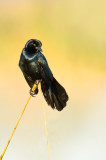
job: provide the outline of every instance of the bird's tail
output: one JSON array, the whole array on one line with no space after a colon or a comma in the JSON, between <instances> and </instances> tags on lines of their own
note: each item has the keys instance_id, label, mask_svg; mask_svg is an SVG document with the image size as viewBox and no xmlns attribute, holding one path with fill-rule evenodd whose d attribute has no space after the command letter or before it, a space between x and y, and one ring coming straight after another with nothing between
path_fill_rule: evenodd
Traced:
<instances>
[{"instance_id":1,"label":"bird's tail","mask_svg":"<svg viewBox=\"0 0 106 160\"><path fill-rule=\"evenodd\" d=\"M54 77L53 79L53 83L52 81L51 87L47 88L43 81L41 84L42 91L46 101L47 101L48 105L50 105L53 109L55 108L59 111L61 111L66 105L67 100L68 102L68 96L65 90L59 83Z\"/></svg>"}]
</instances>

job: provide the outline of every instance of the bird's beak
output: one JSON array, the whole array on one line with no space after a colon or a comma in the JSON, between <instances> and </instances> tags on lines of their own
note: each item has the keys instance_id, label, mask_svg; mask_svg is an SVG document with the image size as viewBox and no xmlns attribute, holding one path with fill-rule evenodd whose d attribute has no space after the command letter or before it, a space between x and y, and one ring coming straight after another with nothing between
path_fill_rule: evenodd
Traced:
<instances>
[{"instance_id":1,"label":"bird's beak","mask_svg":"<svg viewBox=\"0 0 106 160\"><path fill-rule=\"evenodd\" d=\"M36 47L37 50L42 52L42 49L40 47Z\"/></svg>"}]
</instances>

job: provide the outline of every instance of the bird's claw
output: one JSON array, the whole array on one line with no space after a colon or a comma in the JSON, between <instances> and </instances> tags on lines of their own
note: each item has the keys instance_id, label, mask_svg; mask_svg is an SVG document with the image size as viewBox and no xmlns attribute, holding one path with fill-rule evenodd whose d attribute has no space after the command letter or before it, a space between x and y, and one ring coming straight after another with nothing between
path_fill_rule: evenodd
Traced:
<instances>
[{"instance_id":1,"label":"bird's claw","mask_svg":"<svg viewBox=\"0 0 106 160\"><path fill-rule=\"evenodd\" d=\"M35 97L35 91L31 91L33 90L31 88L29 92L32 97Z\"/></svg>"},{"instance_id":2,"label":"bird's claw","mask_svg":"<svg viewBox=\"0 0 106 160\"><path fill-rule=\"evenodd\" d=\"M36 88L33 92L31 88L29 92L32 97L36 97L34 95L38 94L39 89L38 91L38 85L41 81L42 80L37 80L36 82L35 80Z\"/></svg>"}]
</instances>

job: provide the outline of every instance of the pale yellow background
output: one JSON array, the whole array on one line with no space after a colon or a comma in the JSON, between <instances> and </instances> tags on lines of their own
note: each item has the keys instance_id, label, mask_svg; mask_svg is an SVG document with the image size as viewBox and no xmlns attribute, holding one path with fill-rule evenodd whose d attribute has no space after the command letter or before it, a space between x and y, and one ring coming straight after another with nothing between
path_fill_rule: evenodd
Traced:
<instances>
[{"instance_id":1,"label":"pale yellow background","mask_svg":"<svg viewBox=\"0 0 106 160\"><path fill-rule=\"evenodd\" d=\"M103 0L50 0L26 0L4 0L0 2L0 154L1 154L19 116L25 104L29 94L29 87L26 82L18 65L19 60L22 49L29 38L36 38L42 41L43 47L42 45L43 52L55 77L65 88L69 96L69 100L66 108L60 112L53 110L44 102L44 106L46 111L47 125L48 129L51 154L52 160L106 160L106 2ZM41 104L41 99L40 94L35 97L37 98L32 98L15 133L4 157L4 160L47 160L48 156L42 111Z\"/></svg>"}]
</instances>

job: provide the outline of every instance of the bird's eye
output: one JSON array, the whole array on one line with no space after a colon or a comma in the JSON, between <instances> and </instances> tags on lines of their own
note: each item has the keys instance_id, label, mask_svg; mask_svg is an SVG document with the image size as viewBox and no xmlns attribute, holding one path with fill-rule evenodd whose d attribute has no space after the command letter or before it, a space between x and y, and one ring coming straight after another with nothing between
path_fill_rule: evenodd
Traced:
<instances>
[{"instance_id":1,"label":"bird's eye","mask_svg":"<svg viewBox=\"0 0 106 160\"><path fill-rule=\"evenodd\" d=\"M34 45L35 48L36 46L36 44L32 44Z\"/></svg>"}]
</instances>

